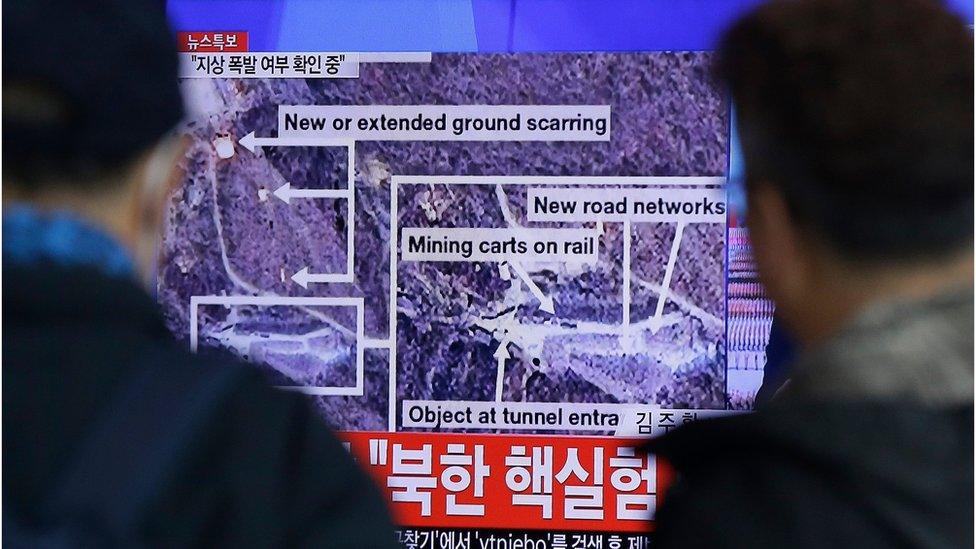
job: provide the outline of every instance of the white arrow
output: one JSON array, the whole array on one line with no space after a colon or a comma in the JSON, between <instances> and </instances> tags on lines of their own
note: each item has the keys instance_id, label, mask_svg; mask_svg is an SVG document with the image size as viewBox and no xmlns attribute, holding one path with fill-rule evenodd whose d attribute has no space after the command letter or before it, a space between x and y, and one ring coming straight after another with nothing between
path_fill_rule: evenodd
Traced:
<instances>
[{"instance_id":1,"label":"white arrow","mask_svg":"<svg viewBox=\"0 0 976 549\"><path fill-rule=\"evenodd\" d=\"M511 356L507 347L510 341L502 340L494 353L494 356L497 360L497 371L495 395L495 402L501 402L502 400L505 363Z\"/></svg>"},{"instance_id":2,"label":"white arrow","mask_svg":"<svg viewBox=\"0 0 976 549\"><path fill-rule=\"evenodd\" d=\"M309 136L260 137L256 137L253 131L240 139L239 143L253 153L257 147L274 146L283 146L287 147L296 146L344 146L348 147L352 146L354 140L349 139Z\"/></svg>"},{"instance_id":3,"label":"white arrow","mask_svg":"<svg viewBox=\"0 0 976 549\"><path fill-rule=\"evenodd\" d=\"M350 273L337 273L321 274L309 273L308 267L304 267L293 275L291 279L304 288L308 289L308 284L315 283L352 282L352 277Z\"/></svg>"},{"instance_id":4,"label":"white arrow","mask_svg":"<svg viewBox=\"0 0 976 549\"><path fill-rule=\"evenodd\" d=\"M294 198L348 198L349 191L344 189L292 189L290 183L286 182L275 190L273 194L278 198L286 203L290 204L290 200Z\"/></svg>"},{"instance_id":5,"label":"white arrow","mask_svg":"<svg viewBox=\"0 0 976 549\"><path fill-rule=\"evenodd\" d=\"M517 262L509 262L513 269L528 287L530 291L533 295L540 303L539 309L554 315L554 300L550 297L545 295L542 291L531 279L529 275L521 264Z\"/></svg>"},{"instance_id":6,"label":"white arrow","mask_svg":"<svg viewBox=\"0 0 976 549\"><path fill-rule=\"evenodd\" d=\"M662 317L664 305L669 293L669 288L679 248L684 226L683 222L678 221L663 281L662 282L655 312L654 316L650 320L650 328L652 333L656 333L660 328L663 322Z\"/></svg>"}]
</instances>

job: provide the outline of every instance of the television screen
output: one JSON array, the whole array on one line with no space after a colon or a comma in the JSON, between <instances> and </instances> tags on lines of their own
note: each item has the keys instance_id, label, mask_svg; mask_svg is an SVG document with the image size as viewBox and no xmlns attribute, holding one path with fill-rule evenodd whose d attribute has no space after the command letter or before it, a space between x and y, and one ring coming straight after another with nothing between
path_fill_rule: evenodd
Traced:
<instances>
[{"instance_id":1,"label":"television screen","mask_svg":"<svg viewBox=\"0 0 976 549\"><path fill-rule=\"evenodd\" d=\"M553 6L545 19L535 5L472 2L470 14L436 2L425 19L410 2L388 3L383 14L368 6L331 11L314 2L283 2L258 10L202 8L195 2L169 3L180 30L181 82L191 115L181 130L190 145L182 162L185 175L169 207L158 293L170 328L193 348L226 348L263 370L276 387L306 393L386 493L405 546L436 547L468 543L489 547L647 546L649 522L670 480L668 466L639 451L643 439L695 420L751 409L762 378L773 306L763 293L750 252L731 105L710 77L710 47L721 27L749 2L724 2L721 10L678 10L673 4L586 13ZM391 17L415 32L380 33ZM672 25L645 25L648 15L667 16ZM566 28L587 25L604 33L566 33Z\"/></svg>"}]
</instances>

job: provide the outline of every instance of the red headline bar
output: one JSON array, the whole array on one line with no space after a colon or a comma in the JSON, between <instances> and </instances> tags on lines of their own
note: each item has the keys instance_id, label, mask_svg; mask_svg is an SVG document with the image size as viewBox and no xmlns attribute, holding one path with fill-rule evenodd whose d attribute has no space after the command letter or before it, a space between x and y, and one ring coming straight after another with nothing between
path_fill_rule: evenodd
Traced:
<instances>
[{"instance_id":1,"label":"red headline bar","mask_svg":"<svg viewBox=\"0 0 976 549\"><path fill-rule=\"evenodd\" d=\"M384 490L397 522L400 526L484 529L537 529L641 533L650 530L650 519L660 501L660 495L671 476L669 469L641 451L642 439L600 437L421 433L343 432L341 436L361 465L369 471Z\"/></svg>"},{"instance_id":2,"label":"red headline bar","mask_svg":"<svg viewBox=\"0 0 976 549\"><path fill-rule=\"evenodd\" d=\"M180 52L195 53L248 52L248 33L244 31L195 31L193 32L177 32L177 39L178 47Z\"/></svg>"}]
</instances>

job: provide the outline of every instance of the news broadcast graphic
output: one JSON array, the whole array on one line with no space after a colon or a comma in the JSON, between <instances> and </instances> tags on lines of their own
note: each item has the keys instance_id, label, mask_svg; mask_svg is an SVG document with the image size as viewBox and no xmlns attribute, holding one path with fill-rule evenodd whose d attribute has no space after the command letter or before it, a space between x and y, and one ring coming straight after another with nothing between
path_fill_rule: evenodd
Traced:
<instances>
[{"instance_id":1,"label":"news broadcast graphic","mask_svg":"<svg viewBox=\"0 0 976 549\"><path fill-rule=\"evenodd\" d=\"M183 130L189 139L184 179L171 204L158 290L170 328L192 347L222 346L265 369L279 387L307 394L344 438L356 459L384 486L406 547L649 547L649 521L670 478L666 465L641 452L642 440L686 423L751 406L749 386L730 392L728 371L733 361L761 370L759 355L730 354L731 327L730 296L743 282L731 276L726 183L729 107L708 76L708 52L500 54L246 52L247 37L235 34L235 50L215 50L216 32L181 35L182 85L193 115Z\"/></svg>"}]
</instances>

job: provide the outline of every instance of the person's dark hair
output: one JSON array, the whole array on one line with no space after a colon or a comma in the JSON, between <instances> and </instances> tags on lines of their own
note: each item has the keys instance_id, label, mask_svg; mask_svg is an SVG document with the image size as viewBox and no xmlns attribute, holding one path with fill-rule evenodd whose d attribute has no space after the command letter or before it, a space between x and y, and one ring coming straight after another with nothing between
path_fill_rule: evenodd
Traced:
<instances>
[{"instance_id":1,"label":"person's dark hair","mask_svg":"<svg viewBox=\"0 0 976 549\"><path fill-rule=\"evenodd\" d=\"M717 55L716 74L729 88L737 111L745 161L747 186L761 180L775 186L784 196L795 218L842 254L855 259L923 259L953 252L973 241L973 31L941 4L927 0L792 0L766 3L739 21L725 35Z\"/></svg>"},{"instance_id":2,"label":"person's dark hair","mask_svg":"<svg viewBox=\"0 0 976 549\"><path fill-rule=\"evenodd\" d=\"M3 168L5 186L12 179L32 190L53 182L91 185L108 180L122 171L177 124L184 112L177 79L176 43L166 17L164 2L157 0L32 0L7 3L3 15Z\"/></svg>"}]
</instances>

